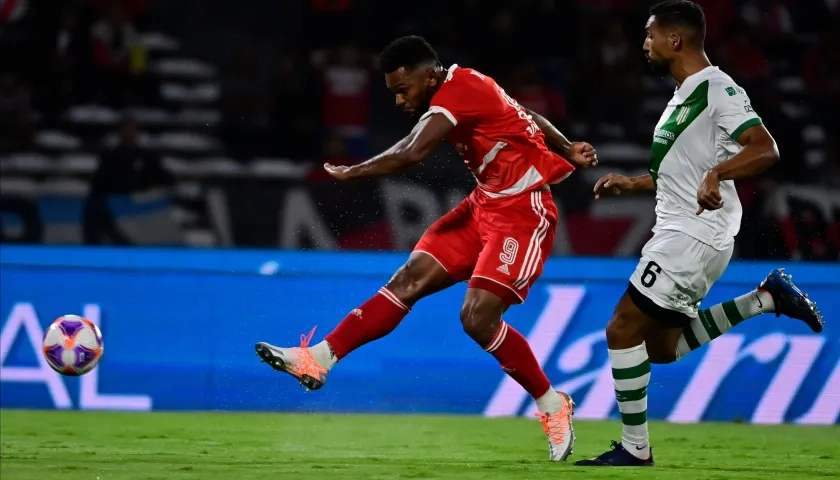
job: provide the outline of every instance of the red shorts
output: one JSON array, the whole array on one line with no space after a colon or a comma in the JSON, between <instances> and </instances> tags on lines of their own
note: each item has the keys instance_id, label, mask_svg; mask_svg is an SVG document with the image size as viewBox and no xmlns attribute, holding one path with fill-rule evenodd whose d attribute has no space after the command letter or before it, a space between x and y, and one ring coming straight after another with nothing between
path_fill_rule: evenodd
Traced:
<instances>
[{"instance_id":1,"label":"red shorts","mask_svg":"<svg viewBox=\"0 0 840 480\"><path fill-rule=\"evenodd\" d=\"M542 273L544 261L551 252L557 221L557 209L550 192L547 188L508 199L479 202L477 195L484 195L476 190L456 207L431 225L415 247L414 252L422 252L430 255L457 281L469 280L469 287L486 290L497 295L510 305L524 302L530 288Z\"/></svg>"}]
</instances>

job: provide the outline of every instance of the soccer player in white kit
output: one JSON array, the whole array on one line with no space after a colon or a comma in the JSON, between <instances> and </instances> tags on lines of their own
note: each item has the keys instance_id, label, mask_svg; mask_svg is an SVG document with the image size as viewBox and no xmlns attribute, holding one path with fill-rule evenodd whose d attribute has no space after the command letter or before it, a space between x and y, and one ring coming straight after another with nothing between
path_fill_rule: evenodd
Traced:
<instances>
[{"instance_id":1,"label":"soccer player in white kit","mask_svg":"<svg viewBox=\"0 0 840 480\"><path fill-rule=\"evenodd\" d=\"M671 363L712 340L744 320L767 312L802 320L815 332L822 332L823 319L815 304L793 284L790 277L781 270L773 270L758 288L738 298L701 310L698 305L729 264L743 213L733 180L758 176L780 159L776 144L754 110L745 91L717 67L712 66L704 51L705 17L700 5L688 0L667 0L652 7L643 48L651 65L668 71L679 85L655 129L652 142L649 175L630 178L612 173L600 179L594 189L596 197L642 191L655 191L657 220L652 239L643 247L641 259L605 331L623 429L621 442L612 441L612 448L600 456L575 463L584 466L654 466L647 425L647 392L651 363Z\"/></svg>"}]
</instances>

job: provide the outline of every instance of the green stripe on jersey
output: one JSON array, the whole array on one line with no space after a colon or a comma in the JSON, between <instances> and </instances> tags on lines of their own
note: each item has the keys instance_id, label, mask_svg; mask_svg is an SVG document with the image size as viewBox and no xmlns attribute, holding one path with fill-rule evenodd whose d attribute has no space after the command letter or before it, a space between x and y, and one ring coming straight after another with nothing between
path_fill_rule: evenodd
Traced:
<instances>
[{"instance_id":1,"label":"green stripe on jersey","mask_svg":"<svg viewBox=\"0 0 840 480\"><path fill-rule=\"evenodd\" d=\"M651 158L649 168L650 173L655 183L657 182L660 166L664 158L670 150L679 136L708 106L709 81L704 81L694 90L684 102L676 107L663 125L655 130L651 151Z\"/></svg>"}]
</instances>

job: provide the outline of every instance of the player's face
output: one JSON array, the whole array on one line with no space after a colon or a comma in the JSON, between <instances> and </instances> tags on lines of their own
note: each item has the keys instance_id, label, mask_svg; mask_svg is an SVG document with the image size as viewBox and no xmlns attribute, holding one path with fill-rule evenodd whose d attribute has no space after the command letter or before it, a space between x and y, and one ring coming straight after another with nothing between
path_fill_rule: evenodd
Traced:
<instances>
[{"instance_id":1,"label":"player's face","mask_svg":"<svg viewBox=\"0 0 840 480\"><path fill-rule=\"evenodd\" d=\"M644 52L652 69L658 71L667 69L673 57L673 50L671 47L673 43L672 35L660 29L653 16L651 16L648 21L645 28L646 35L643 47Z\"/></svg>"},{"instance_id":2,"label":"player's face","mask_svg":"<svg viewBox=\"0 0 840 480\"><path fill-rule=\"evenodd\" d=\"M413 117L420 116L428 110L431 98L438 86L438 77L434 68L419 67L413 70L407 70L402 66L401 68L385 76L386 86L395 96L395 105Z\"/></svg>"}]
</instances>

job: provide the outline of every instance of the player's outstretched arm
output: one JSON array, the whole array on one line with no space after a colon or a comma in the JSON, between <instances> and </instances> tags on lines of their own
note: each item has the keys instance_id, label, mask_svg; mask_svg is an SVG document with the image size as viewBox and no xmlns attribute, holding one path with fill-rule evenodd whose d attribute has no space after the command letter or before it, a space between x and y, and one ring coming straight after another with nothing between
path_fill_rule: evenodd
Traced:
<instances>
[{"instance_id":1,"label":"player's outstretched arm","mask_svg":"<svg viewBox=\"0 0 840 480\"><path fill-rule=\"evenodd\" d=\"M347 180L353 178L388 175L403 170L424 160L434 149L441 140L446 137L455 126L444 114L434 113L422 118L409 135L384 152L363 163L352 166L336 166L329 164L323 165L326 171L339 180Z\"/></svg>"},{"instance_id":2,"label":"player's outstretched arm","mask_svg":"<svg viewBox=\"0 0 840 480\"><path fill-rule=\"evenodd\" d=\"M578 168L585 168L597 165L597 155L595 150L590 144L583 142L571 142L554 126L544 117L529 109L523 109L529 114L545 136L546 145L555 153L566 159Z\"/></svg>"},{"instance_id":3,"label":"player's outstretched arm","mask_svg":"<svg viewBox=\"0 0 840 480\"><path fill-rule=\"evenodd\" d=\"M655 184L651 175L645 175L634 177L627 177L622 175L610 173L599 179L593 189L596 200L603 196L618 196L624 194L645 191L655 191Z\"/></svg>"},{"instance_id":4,"label":"player's outstretched arm","mask_svg":"<svg viewBox=\"0 0 840 480\"><path fill-rule=\"evenodd\" d=\"M720 191L720 182L723 181L750 178L761 174L778 161L780 157L776 143L764 125L758 124L743 131L735 140L744 147L740 152L727 161L721 163L704 174L697 196L699 208L696 214L700 214L705 210L715 210L722 207L723 203Z\"/></svg>"}]
</instances>

